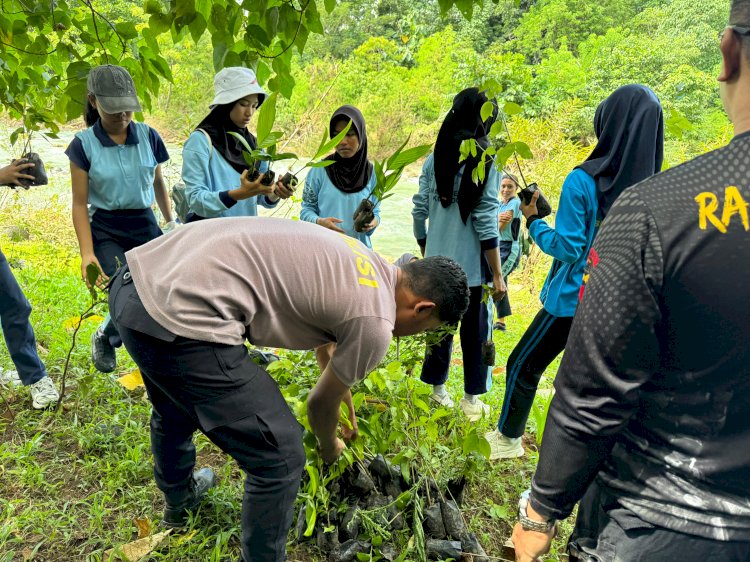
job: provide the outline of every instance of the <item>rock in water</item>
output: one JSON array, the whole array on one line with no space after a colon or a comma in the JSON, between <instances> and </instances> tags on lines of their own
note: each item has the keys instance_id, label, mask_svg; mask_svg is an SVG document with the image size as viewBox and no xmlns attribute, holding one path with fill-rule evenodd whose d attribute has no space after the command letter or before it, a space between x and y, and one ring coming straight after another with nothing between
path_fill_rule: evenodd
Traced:
<instances>
[{"instance_id":1,"label":"rock in water","mask_svg":"<svg viewBox=\"0 0 750 562\"><path fill-rule=\"evenodd\" d=\"M461 555L461 541L453 541L433 539L428 539L426 542L426 554L429 559L440 560L444 560L448 558L458 559Z\"/></svg>"}]
</instances>

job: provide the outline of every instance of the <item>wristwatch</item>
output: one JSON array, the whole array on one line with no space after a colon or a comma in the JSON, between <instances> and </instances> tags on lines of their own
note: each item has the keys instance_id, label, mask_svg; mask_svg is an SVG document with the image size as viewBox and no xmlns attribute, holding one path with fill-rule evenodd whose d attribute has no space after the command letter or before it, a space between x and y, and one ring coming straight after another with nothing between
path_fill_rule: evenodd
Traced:
<instances>
[{"instance_id":1,"label":"wristwatch","mask_svg":"<svg viewBox=\"0 0 750 562\"><path fill-rule=\"evenodd\" d=\"M542 522L530 519L527 515L527 508L531 490L527 490L523 492L519 501L518 515L518 519L523 529L527 531L534 531L542 533L549 533L554 527L557 521L553 520Z\"/></svg>"}]
</instances>

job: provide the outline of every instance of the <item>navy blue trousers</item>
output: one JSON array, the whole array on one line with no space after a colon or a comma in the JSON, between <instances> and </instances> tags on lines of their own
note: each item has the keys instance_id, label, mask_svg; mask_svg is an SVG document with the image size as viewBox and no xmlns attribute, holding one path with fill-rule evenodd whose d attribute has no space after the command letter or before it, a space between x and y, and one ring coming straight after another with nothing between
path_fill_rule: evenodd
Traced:
<instances>
[{"instance_id":1,"label":"navy blue trousers","mask_svg":"<svg viewBox=\"0 0 750 562\"><path fill-rule=\"evenodd\" d=\"M45 367L37 354L35 335L29 319L32 308L12 272L4 254L0 250L0 318L4 337L8 350L22 383L27 386L36 383L47 375Z\"/></svg>"},{"instance_id":2,"label":"navy blue trousers","mask_svg":"<svg viewBox=\"0 0 750 562\"><path fill-rule=\"evenodd\" d=\"M162 234L152 209L117 210L114 211L99 209L94 213L90 223L94 252L105 274L110 277L126 262L124 254L130 250L154 239ZM107 336L111 345L117 347L123 345L109 314L99 327Z\"/></svg>"},{"instance_id":3,"label":"navy blue trousers","mask_svg":"<svg viewBox=\"0 0 750 562\"><path fill-rule=\"evenodd\" d=\"M482 358L482 343L492 338L493 305L491 297L482 302L483 287L470 287L470 300L468 309L461 321L459 329L461 347L463 355L464 381L464 389L466 393L476 395L484 394L490 390L492 381L491 374L492 366L484 364ZM447 335L435 344L428 347L422 370L421 381L433 385L443 384L447 381L448 377L453 346L453 335Z\"/></svg>"},{"instance_id":4,"label":"navy blue trousers","mask_svg":"<svg viewBox=\"0 0 750 562\"><path fill-rule=\"evenodd\" d=\"M544 371L555 358L562 352L565 347L574 317L556 317L542 309L536 316L511 353L506 366L506 387L501 415L497 427L506 437L515 438L523 435L539 382Z\"/></svg>"},{"instance_id":5,"label":"navy blue trousers","mask_svg":"<svg viewBox=\"0 0 750 562\"><path fill-rule=\"evenodd\" d=\"M190 478L195 466L196 453L192 438L195 431L200 431L228 455L235 459L246 475L242 512L242 552L244 562L282 562L285 558L286 539L293 520L293 507L305 461L301 426L289 408L274 380L249 358L245 345L226 345L199 341L176 336L156 323L145 310L127 270L121 270L112 281L109 300L111 313L126 348L140 369L153 408L150 429L156 483L170 505L178 505L188 498Z\"/></svg>"}]
</instances>

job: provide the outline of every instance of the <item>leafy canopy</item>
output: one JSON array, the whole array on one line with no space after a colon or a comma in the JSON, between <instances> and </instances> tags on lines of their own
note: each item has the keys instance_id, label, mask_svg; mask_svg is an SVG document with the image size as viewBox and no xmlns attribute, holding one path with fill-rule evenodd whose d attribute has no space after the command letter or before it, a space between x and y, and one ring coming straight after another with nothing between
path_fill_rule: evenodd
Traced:
<instances>
[{"instance_id":1,"label":"leafy canopy","mask_svg":"<svg viewBox=\"0 0 750 562\"><path fill-rule=\"evenodd\" d=\"M21 132L48 128L55 132L60 124L80 116L83 112L88 71L94 66L109 63L124 66L131 73L144 106L149 110L163 80L172 81L170 66L162 55L159 37L167 33L176 44L189 36L196 44L205 33L211 38L214 69L240 65L255 68L261 83L266 83L270 90L289 97L294 86L291 70L292 55L295 49L302 54L310 34L322 34L321 9L331 12L340 0L146 0L142 2L105 2L101 0L54 0L43 2L28 0L5 0L0 11L0 106L13 118L22 119L24 127L14 132L13 142ZM465 17L470 18L475 4L481 5L484 0L434 0L444 14L455 6ZM147 19L144 24L128 16L128 5L141 6Z\"/></svg>"}]
</instances>

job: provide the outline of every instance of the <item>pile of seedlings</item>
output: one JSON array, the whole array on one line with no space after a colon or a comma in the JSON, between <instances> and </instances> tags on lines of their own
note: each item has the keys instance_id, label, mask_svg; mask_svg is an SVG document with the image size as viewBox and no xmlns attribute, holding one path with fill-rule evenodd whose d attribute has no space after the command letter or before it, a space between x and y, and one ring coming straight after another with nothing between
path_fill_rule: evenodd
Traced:
<instances>
[{"instance_id":1,"label":"pile of seedlings","mask_svg":"<svg viewBox=\"0 0 750 562\"><path fill-rule=\"evenodd\" d=\"M313 541L330 562L351 562L359 560L383 560L391 562L403 559L399 544L404 548L413 548L430 560L456 559L466 562L490 562L474 533L469 532L459 508L466 482L465 478L450 482L442 493L434 479L424 478L410 486L402 474L401 467L390 463L380 454L368 461L355 462L337 479L328 484L330 511L318 515L314 528L309 525L304 503L299 512L295 532L296 542Z\"/></svg>"}]
</instances>

